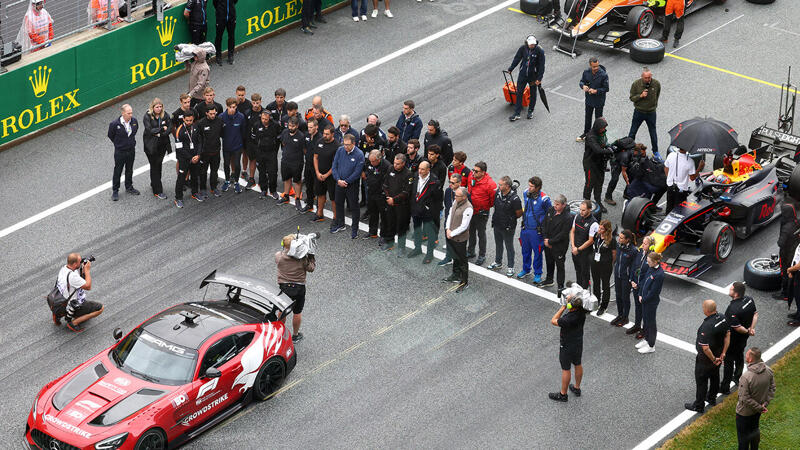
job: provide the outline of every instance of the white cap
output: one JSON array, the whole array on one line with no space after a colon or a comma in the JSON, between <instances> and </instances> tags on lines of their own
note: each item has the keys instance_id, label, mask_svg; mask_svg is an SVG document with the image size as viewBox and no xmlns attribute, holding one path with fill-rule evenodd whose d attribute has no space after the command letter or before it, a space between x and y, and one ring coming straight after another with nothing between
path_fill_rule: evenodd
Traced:
<instances>
[{"instance_id":1,"label":"white cap","mask_svg":"<svg viewBox=\"0 0 800 450\"><path fill-rule=\"evenodd\" d=\"M539 43L534 35L529 35L526 39L526 44L529 45L536 45Z\"/></svg>"}]
</instances>

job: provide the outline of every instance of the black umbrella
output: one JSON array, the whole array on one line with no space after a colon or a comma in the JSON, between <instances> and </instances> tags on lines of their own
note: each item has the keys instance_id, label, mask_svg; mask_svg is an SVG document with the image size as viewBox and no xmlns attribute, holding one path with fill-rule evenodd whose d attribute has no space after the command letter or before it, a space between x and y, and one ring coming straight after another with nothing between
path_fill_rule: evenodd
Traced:
<instances>
[{"instance_id":1,"label":"black umbrella","mask_svg":"<svg viewBox=\"0 0 800 450\"><path fill-rule=\"evenodd\" d=\"M539 95L541 99L542 104L544 105L548 112L549 113L550 111L547 99L544 88L540 85L537 86Z\"/></svg>"},{"instance_id":2,"label":"black umbrella","mask_svg":"<svg viewBox=\"0 0 800 450\"><path fill-rule=\"evenodd\" d=\"M726 123L710 118L696 117L680 123L669 131L671 138L671 145L686 150L691 154L723 154L739 146L737 132Z\"/></svg>"}]
</instances>

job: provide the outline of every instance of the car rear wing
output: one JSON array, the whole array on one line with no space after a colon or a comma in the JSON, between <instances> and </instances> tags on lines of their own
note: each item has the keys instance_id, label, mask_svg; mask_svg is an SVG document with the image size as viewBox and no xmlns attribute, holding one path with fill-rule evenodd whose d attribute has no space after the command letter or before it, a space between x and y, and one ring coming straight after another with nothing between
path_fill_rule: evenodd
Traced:
<instances>
[{"instance_id":1,"label":"car rear wing","mask_svg":"<svg viewBox=\"0 0 800 450\"><path fill-rule=\"evenodd\" d=\"M792 158L796 160L800 154L800 136L786 133L770 128L765 125L758 128L752 132L748 146L752 149L757 149L763 146L772 146L774 149L791 153Z\"/></svg>"},{"instance_id":2,"label":"car rear wing","mask_svg":"<svg viewBox=\"0 0 800 450\"><path fill-rule=\"evenodd\" d=\"M273 314L277 317L284 317L289 311L293 305L294 301L288 298L281 297L282 291L276 294L268 287L264 281L255 278L242 275L235 275L223 273L219 273L215 270L208 275L201 283L200 289L212 284L224 285L227 289L227 301L236 303L244 300L261 308L265 309L268 314Z\"/></svg>"}]
</instances>

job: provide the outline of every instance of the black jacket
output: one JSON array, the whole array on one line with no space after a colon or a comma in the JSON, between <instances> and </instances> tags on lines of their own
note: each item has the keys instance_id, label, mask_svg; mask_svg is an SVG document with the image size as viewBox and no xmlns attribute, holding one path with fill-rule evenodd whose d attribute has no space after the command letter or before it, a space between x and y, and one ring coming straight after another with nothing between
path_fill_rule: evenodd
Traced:
<instances>
[{"instance_id":1,"label":"black jacket","mask_svg":"<svg viewBox=\"0 0 800 450\"><path fill-rule=\"evenodd\" d=\"M625 283L629 283L638 251L630 242L627 246L618 245L616 258L614 266L614 274L615 280L618 279Z\"/></svg>"},{"instance_id":2,"label":"black jacket","mask_svg":"<svg viewBox=\"0 0 800 450\"><path fill-rule=\"evenodd\" d=\"M495 192L494 208L494 212L491 219L491 223L492 227L504 230L515 230L518 220L516 212L522 210L522 203L516 191L512 189L507 195L503 195L499 188Z\"/></svg>"},{"instance_id":3,"label":"black jacket","mask_svg":"<svg viewBox=\"0 0 800 450\"><path fill-rule=\"evenodd\" d=\"M428 181L423 187L421 191L417 190L419 183L419 174L415 175L412 183L411 198L411 216L425 220L431 220L438 216L441 209L443 193L441 188L441 184L434 174L430 173Z\"/></svg>"},{"instance_id":4,"label":"black jacket","mask_svg":"<svg viewBox=\"0 0 800 450\"><path fill-rule=\"evenodd\" d=\"M585 104L592 107L603 107L606 99L606 94L609 90L609 79L604 66L600 65L597 73L593 74L590 68L585 70L579 83L579 86L582 90L584 86L597 90L597 94L590 94L585 91Z\"/></svg>"},{"instance_id":5,"label":"black jacket","mask_svg":"<svg viewBox=\"0 0 800 450\"><path fill-rule=\"evenodd\" d=\"M398 138L393 144L388 142L387 138L384 154L385 158L392 164L394 160L394 157L398 154L405 154L407 149L407 143L402 140L403 139Z\"/></svg>"},{"instance_id":6,"label":"black jacket","mask_svg":"<svg viewBox=\"0 0 800 450\"><path fill-rule=\"evenodd\" d=\"M172 123L172 133L181 125L184 123L184 112L180 107L172 113L171 119ZM198 121L200 118L195 117L195 121Z\"/></svg>"},{"instance_id":7,"label":"black jacket","mask_svg":"<svg viewBox=\"0 0 800 450\"><path fill-rule=\"evenodd\" d=\"M147 154L152 154L160 147L164 146L168 147L166 152L171 153L170 141L169 137L173 129L172 122L165 114L163 118L158 118L149 113L145 113L143 120L143 136L144 152Z\"/></svg>"},{"instance_id":8,"label":"black jacket","mask_svg":"<svg viewBox=\"0 0 800 450\"><path fill-rule=\"evenodd\" d=\"M190 25L199 25L203 26L207 25L207 21L206 8L207 0L187 0L185 7L186 10L189 11L189 15L188 20Z\"/></svg>"},{"instance_id":9,"label":"black jacket","mask_svg":"<svg viewBox=\"0 0 800 450\"><path fill-rule=\"evenodd\" d=\"M545 55L540 45L538 45L532 50L524 43L517 51L511 65L508 70L510 73L520 63L520 74L524 75L528 80L535 81L541 81L545 70Z\"/></svg>"},{"instance_id":10,"label":"black jacket","mask_svg":"<svg viewBox=\"0 0 800 450\"><path fill-rule=\"evenodd\" d=\"M566 249L569 245L569 234L571 230L573 218L566 206L561 214L556 214L555 208L551 207L547 212L542 224L543 236L544 239L549 239L549 244L555 249Z\"/></svg>"},{"instance_id":11,"label":"black jacket","mask_svg":"<svg viewBox=\"0 0 800 450\"><path fill-rule=\"evenodd\" d=\"M780 233L779 231L778 245L782 250L785 248L793 250L798 241L798 236L794 234L800 229L800 221L797 216L798 202L794 200L789 196L785 196L781 206Z\"/></svg>"},{"instance_id":12,"label":"black jacket","mask_svg":"<svg viewBox=\"0 0 800 450\"><path fill-rule=\"evenodd\" d=\"M207 154L217 154L218 156L221 148L221 139L223 124L222 119L216 116L214 120L209 120L208 118L204 118L197 122L196 126L202 136L203 146L202 153Z\"/></svg>"},{"instance_id":13,"label":"black jacket","mask_svg":"<svg viewBox=\"0 0 800 450\"><path fill-rule=\"evenodd\" d=\"M206 112L212 108L216 109L218 118L224 110L221 104L215 101L211 105L205 104L207 102L203 101L195 105L194 109L196 114L195 119L196 122L206 117Z\"/></svg>"},{"instance_id":14,"label":"black jacket","mask_svg":"<svg viewBox=\"0 0 800 450\"><path fill-rule=\"evenodd\" d=\"M261 154L270 153L277 153L279 143L278 138L282 131L280 125L271 119L266 126L261 122L259 113L259 120L257 124L252 124L249 133L248 140L253 147Z\"/></svg>"},{"instance_id":15,"label":"black jacket","mask_svg":"<svg viewBox=\"0 0 800 450\"><path fill-rule=\"evenodd\" d=\"M215 15L217 23L222 23L235 22L236 16L236 4L238 0L213 0L213 5L214 5L216 14Z\"/></svg>"},{"instance_id":16,"label":"black jacket","mask_svg":"<svg viewBox=\"0 0 800 450\"><path fill-rule=\"evenodd\" d=\"M409 169L404 167L401 171L396 171L393 166L385 178L383 185L383 189L387 198L392 197L396 206L407 206L409 203L409 199L412 189L412 184L415 178Z\"/></svg>"},{"instance_id":17,"label":"black jacket","mask_svg":"<svg viewBox=\"0 0 800 450\"><path fill-rule=\"evenodd\" d=\"M193 157L202 153L202 136L198 127L194 124L189 128L184 124L179 126L176 132L176 152L178 159L190 159Z\"/></svg>"},{"instance_id":18,"label":"black jacket","mask_svg":"<svg viewBox=\"0 0 800 450\"><path fill-rule=\"evenodd\" d=\"M107 135L114 145L115 150L134 150L136 143L135 136L138 130L138 123L135 117L131 117L130 125L131 129L130 137L120 120L120 116L109 124Z\"/></svg>"},{"instance_id":19,"label":"black jacket","mask_svg":"<svg viewBox=\"0 0 800 450\"><path fill-rule=\"evenodd\" d=\"M418 150L415 158L411 158L407 153L406 156L406 167L414 174L416 174L418 170L419 164L424 161L422 156Z\"/></svg>"},{"instance_id":20,"label":"black jacket","mask_svg":"<svg viewBox=\"0 0 800 450\"><path fill-rule=\"evenodd\" d=\"M585 150L583 158L584 166L590 166L596 168L604 168L606 159L610 157L613 153L607 146L605 134L599 131L607 126L607 122L601 117L596 119L589 134L585 137Z\"/></svg>"},{"instance_id":21,"label":"black jacket","mask_svg":"<svg viewBox=\"0 0 800 450\"><path fill-rule=\"evenodd\" d=\"M283 128L287 128L287 123L288 115L286 111L286 103L284 102L283 106L279 108L276 101L272 101L264 107L269 112L272 117L272 120L280 124ZM306 122L300 118L298 114L298 118L301 119L301 122ZM322 128L320 128L319 132L322 133Z\"/></svg>"},{"instance_id":22,"label":"black jacket","mask_svg":"<svg viewBox=\"0 0 800 450\"><path fill-rule=\"evenodd\" d=\"M366 179L367 188L370 193L379 193L382 189L387 173L393 169L392 165L384 159L380 159L378 166L373 166L369 160L366 160L364 171ZM380 195L376 194L376 196L380 197Z\"/></svg>"},{"instance_id":23,"label":"black jacket","mask_svg":"<svg viewBox=\"0 0 800 450\"><path fill-rule=\"evenodd\" d=\"M448 136L446 131L440 129L438 133L432 135L430 132L426 132L424 138L424 148L427 157L427 150L430 145L437 145L440 149L440 160L444 163L445 167L449 166L452 162L454 153L451 139Z\"/></svg>"}]
</instances>

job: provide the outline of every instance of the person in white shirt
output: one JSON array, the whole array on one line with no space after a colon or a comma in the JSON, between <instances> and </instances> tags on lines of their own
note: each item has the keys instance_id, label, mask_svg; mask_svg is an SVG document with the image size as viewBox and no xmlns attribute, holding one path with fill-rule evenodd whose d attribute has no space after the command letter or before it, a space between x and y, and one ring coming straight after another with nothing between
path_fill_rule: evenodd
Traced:
<instances>
[{"instance_id":1,"label":"person in white shirt","mask_svg":"<svg viewBox=\"0 0 800 450\"><path fill-rule=\"evenodd\" d=\"M670 153L665 162L665 171L667 178L666 183L668 187L667 191L666 212L670 212L677 205L686 200L691 188L691 182L697 178L698 174L704 167L705 161L701 160L697 168L685 149L679 149L679 151Z\"/></svg>"},{"instance_id":2,"label":"person in white shirt","mask_svg":"<svg viewBox=\"0 0 800 450\"><path fill-rule=\"evenodd\" d=\"M80 253L69 253L67 260L67 264L60 269L57 280L58 289L64 297L69 299L67 306L67 325L70 330L77 332L84 331L80 324L103 313L103 304L86 300L86 291L92 290L91 262L87 260L84 264ZM53 316L56 325L60 325L60 320Z\"/></svg>"},{"instance_id":3,"label":"person in white shirt","mask_svg":"<svg viewBox=\"0 0 800 450\"><path fill-rule=\"evenodd\" d=\"M467 189L463 187L460 187L455 190L454 203L447 218L445 234L447 239L447 245L453 259L453 272L451 276L442 280L448 282L459 282L456 292L462 292L468 285L468 261L466 253L466 247L469 234L469 225L474 212L471 203L467 198L468 194Z\"/></svg>"}]
</instances>

